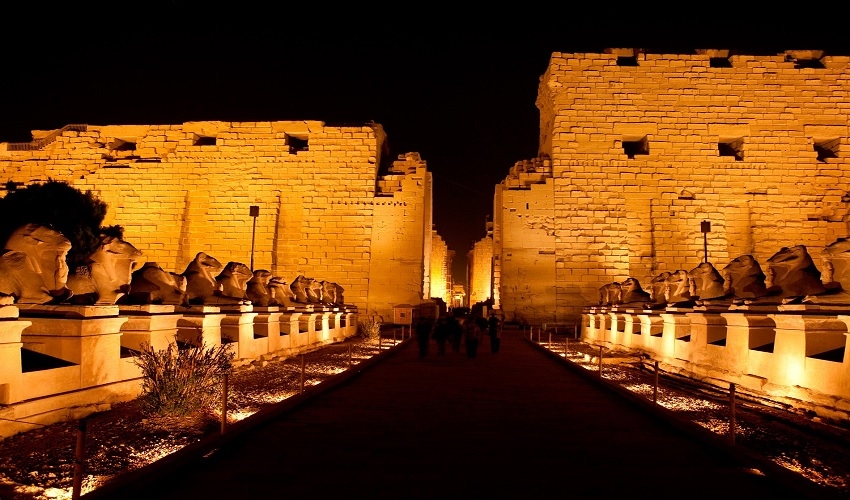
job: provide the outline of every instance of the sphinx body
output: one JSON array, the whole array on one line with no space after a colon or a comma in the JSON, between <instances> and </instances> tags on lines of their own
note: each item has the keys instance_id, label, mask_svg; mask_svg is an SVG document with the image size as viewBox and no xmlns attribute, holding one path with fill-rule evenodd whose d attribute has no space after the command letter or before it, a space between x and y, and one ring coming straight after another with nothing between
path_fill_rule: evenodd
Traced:
<instances>
[{"instance_id":1,"label":"sphinx body","mask_svg":"<svg viewBox=\"0 0 850 500\"><path fill-rule=\"evenodd\" d=\"M666 297L667 281L670 276L669 272L665 271L656 276L650 281L649 288L649 293L650 297L649 302L645 304L645 307L649 309L656 309L666 307L667 301Z\"/></svg>"},{"instance_id":2,"label":"sphinx body","mask_svg":"<svg viewBox=\"0 0 850 500\"><path fill-rule=\"evenodd\" d=\"M688 276L691 281L692 286L691 295L700 304L706 301L716 301L725 298L727 294L724 288L724 279L711 263L703 262L688 272Z\"/></svg>"},{"instance_id":3,"label":"sphinx body","mask_svg":"<svg viewBox=\"0 0 850 500\"><path fill-rule=\"evenodd\" d=\"M86 265L78 268L76 273L68 277L68 287L73 293L70 302L75 304L96 305L111 305L115 304L130 291L133 272L142 264L142 252L129 243L119 238L110 236L102 236L98 247L92 254L88 256Z\"/></svg>"},{"instance_id":4,"label":"sphinx body","mask_svg":"<svg viewBox=\"0 0 850 500\"><path fill-rule=\"evenodd\" d=\"M278 305L288 307L295 306L296 298L289 284L281 277L277 276L274 276L269 279L268 286L269 292L271 296L273 305Z\"/></svg>"},{"instance_id":5,"label":"sphinx body","mask_svg":"<svg viewBox=\"0 0 850 500\"><path fill-rule=\"evenodd\" d=\"M806 296L802 301L806 303L825 304L850 304L850 239L844 238L839 238L821 250L821 255L824 271L821 277L826 291L822 294Z\"/></svg>"},{"instance_id":6,"label":"sphinx body","mask_svg":"<svg viewBox=\"0 0 850 500\"><path fill-rule=\"evenodd\" d=\"M309 285L313 280L302 275L298 275L293 281L290 286L292 292L295 297L295 301L301 303L308 303L310 302L308 294Z\"/></svg>"},{"instance_id":7,"label":"sphinx body","mask_svg":"<svg viewBox=\"0 0 850 500\"><path fill-rule=\"evenodd\" d=\"M247 283L246 297L255 305L264 307L274 305L274 301L269 287L269 283L271 279L271 272L264 269L254 270L252 278Z\"/></svg>"},{"instance_id":8,"label":"sphinx body","mask_svg":"<svg viewBox=\"0 0 850 500\"><path fill-rule=\"evenodd\" d=\"M307 296L309 302L314 303L323 303L323 290L321 282L315 279L311 279L306 289Z\"/></svg>"},{"instance_id":9,"label":"sphinx body","mask_svg":"<svg viewBox=\"0 0 850 500\"><path fill-rule=\"evenodd\" d=\"M750 255L746 254L738 257L729 262L723 269L722 272L725 277L725 290L735 303L761 298L767 295L767 287L765 283L765 276L758 262Z\"/></svg>"},{"instance_id":10,"label":"sphinx body","mask_svg":"<svg viewBox=\"0 0 850 500\"><path fill-rule=\"evenodd\" d=\"M628 305L643 307L646 302L650 300L650 294L643 290L637 278L629 277L621 283L621 305Z\"/></svg>"},{"instance_id":11,"label":"sphinx body","mask_svg":"<svg viewBox=\"0 0 850 500\"><path fill-rule=\"evenodd\" d=\"M768 289L768 293L783 303L792 303L801 301L805 296L818 295L824 293L826 289L821 281L821 272L817 269L804 244L791 247L784 247L767 261L769 272L772 278L772 287Z\"/></svg>"},{"instance_id":12,"label":"sphinx body","mask_svg":"<svg viewBox=\"0 0 850 500\"><path fill-rule=\"evenodd\" d=\"M621 284L617 282L613 282L604 285L599 288L599 305L606 306L618 305L621 302L622 292Z\"/></svg>"},{"instance_id":13,"label":"sphinx body","mask_svg":"<svg viewBox=\"0 0 850 500\"><path fill-rule=\"evenodd\" d=\"M323 303L330 305L337 304L336 289L336 284L332 282L326 281L321 281L320 284L322 288L322 299Z\"/></svg>"},{"instance_id":14,"label":"sphinx body","mask_svg":"<svg viewBox=\"0 0 850 500\"><path fill-rule=\"evenodd\" d=\"M213 298L219 286L215 278L221 271L223 267L219 261L213 257L203 252L199 252L196 256L189 264L182 274L186 282L186 288L187 300L188 304L202 305Z\"/></svg>"},{"instance_id":15,"label":"sphinx body","mask_svg":"<svg viewBox=\"0 0 850 500\"><path fill-rule=\"evenodd\" d=\"M166 271L155 262L146 262L143 266L132 274L129 293L119 301L128 304L152 304L175 305L188 305L186 289L186 280L182 275Z\"/></svg>"},{"instance_id":16,"label":"sphinx body","mask_svg":"<svg viewBox=\"0 0 850 500\"><path fill-rule=\"evenodd\" d=\"M70 241L57 230L38 224L27 224L15 230L6 242L0 256L0 296L13 297L15 302L23 304L44 304L61 301L71 295L71 291L67 288L68 270L66 256L71 247ZM3 302L9 302L7 297Z\"/></svg>"},{"instance_id":17,"label":"sphinx body","mask_svg":"<svg viewBox=\"0 0 850 500\"><path fill-rule=\"evenodd\" d=\"M206 303L217 305L234 304L246 304L251 302L246 297L247 289L247 283L254 276L247 265L237 262L230 261L215 279L218 284L218 287L213 297L209 299Z\"/></svg>"},{"instance_id":18,"label":"sphinx body","mask_svg":"<svg viewBox=\"0 0 850 500\"><path fill-rule=\"evenodd\" d=\"M676 270L667 277L666 282L665 298L667 306L672 307L691 307L695 304L690 292L690 279L686 270Z\"/></svg>"}]
</instances>

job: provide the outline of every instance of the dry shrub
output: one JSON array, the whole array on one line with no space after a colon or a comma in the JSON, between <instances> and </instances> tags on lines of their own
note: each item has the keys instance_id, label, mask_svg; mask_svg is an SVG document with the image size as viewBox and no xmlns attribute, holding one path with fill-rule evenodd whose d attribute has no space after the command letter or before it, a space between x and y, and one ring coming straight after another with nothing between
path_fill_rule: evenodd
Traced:
<instances>
[{"instance_id":1,"label":"dry shrub","mask_svg":"<svg viewBox=\"0 0 850 500\"><path fill-rule=\"evenodd\" d=\"M165 350L155 350L147 343L143 344L140 352L134 362L141 368L143 375L142 394L139 399L144 413L159 417L184 417L213 408L221 398L222 378L232 370L232 362L235 356L229 345L208 348L200 339L193 345L179 345L172 342Z\"/></svg>"}]
</instances>

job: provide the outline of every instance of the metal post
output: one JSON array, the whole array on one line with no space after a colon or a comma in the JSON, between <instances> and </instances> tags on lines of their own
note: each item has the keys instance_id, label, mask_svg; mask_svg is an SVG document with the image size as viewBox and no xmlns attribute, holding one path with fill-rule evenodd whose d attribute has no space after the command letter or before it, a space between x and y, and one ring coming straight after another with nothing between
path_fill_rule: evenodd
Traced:
<instances>
[{"instance_id":1,"label":"metal post","mask_svg":"<svg viewBox=\"0 0 850 500\"><path fill-rule=\"evenodd\" d=\"M653 399L653 403L657 403L657 395L658 391L659 375L658 363L657 359L654 363L654 376Z\"/></svg>"},{"instance_id":2,"label":"metal post","mask_svg":"<svg viewBox=\"0 0 850 500\"><path fill-rule=\"evenodd\" d=\"M602 364L603 346L599 346L598 367L598 375L601 379L602 373Z\"/></svg>"},{"instance_id":3,"label":"metal post","mask_svg":"<svg viewBox=\"0 0 850 500\"><path fill-rule=\"evenodd\" d=\"M569 337L565 336L564 353L564 357L567 358L568 356Z\"/></svg>"},{"instance_id":4,"label":"metal post","mask_svg":"<svg viewBox=\"0 0 850 500\"><path fill-rule=\"evenodd\" d=\"M81 494L82 478L84 470L85 452L85 445L87 421L84 418L79 421L74 463L72 494L72 500L78 500Z\"/></svg>"},{"instance_id":5,"label":"metal post","mask_svg":"<svg viewBox=\"0 0 850 500\"><path fill-rule=\"evenodd\" d=\"M348 350L348 367L351 368L352 366L352 344L349 343Z\"/></svg>"},{"instance_id":6,"label":"metal post","mask_svg":"<svg viewBox=\"0 0 850 500\"><path fill-rule=\"evenodd\" d=\"M300 393L302 393L303 395L304 390L305 368L305 358L303 354L301 356L301 365L300 386Z\"/></svg>"},{"instance_id":7,"label":"metal post","mask_svg":"<svg viewBox=\"0 0 850 500\"><path fill-rule=\"evenodd\" d=\"M541 333L542 327L539 327L538 330L537 339L537 343L540 344L541 340Z\"/></svg>"},{"instance_id":8,"label":"metal post","mask_svg":"<svg viewBox=\"0 0 850 500\"><path fill-rule=\"evenodd\" d=\"M704 237L704 261L708 264L707 240L707 233L711 231L711 226L710 221L704 219L701 223L701 231Z\"/></svg>"},{"instance_id":9,"label":"metal post","mask_svg":"<svg viewBox=\"0 0 850 500\"><path fill-rule=\"evenodd\" d=\"M220 430L221 434L224 435L226 431L227 423L227 411L228 389L228 376L226 372L222 379L222 399Z\"/></svg>"},{"instance_id":10,"label":"metal post","mask_svg":"<svg viewBox=\"0 0 850 500\"><path fill-rule=\"evenodd\" d=\"M256 221L259 214L259 206L250 206L249 211L249 215L253 218L252 237L251 249L250 264L250 268L253 273L254 267L254 255L255 241Z\"/></svg>"},{"instance_id":11,"label":"metal post","mask_svg":"<svg viewBox=\"0 0 850 500\"><path fill-rule=\"evenodd\" d=\"M548 342L548 346L551 346L552 342L552 332L549 332Z\"/></svg>"},{"instance_id":12,"label":"metal post","mask_svg":"<svg viewBox=\"0 0 850 500\"><path fill-rule=\"evenodd\" d=\"M735 443L736 426L735 405L736 407L735 398L735 393L736 387L734 383L730 383L729 393L730 403L730 412L729 435L731 444L734 445Z\"/></svg>"}]
</instances>

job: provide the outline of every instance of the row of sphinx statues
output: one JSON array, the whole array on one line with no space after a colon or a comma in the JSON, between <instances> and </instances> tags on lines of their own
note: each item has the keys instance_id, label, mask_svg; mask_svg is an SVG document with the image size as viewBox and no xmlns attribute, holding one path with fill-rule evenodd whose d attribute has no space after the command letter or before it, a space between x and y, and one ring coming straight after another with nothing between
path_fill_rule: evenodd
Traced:
<instances>
[{"instance_id":1,"label":"row of sphinx statues","mask_svg":"<svg viewBox=\"0 0 850 500\"><path fill-rule=\"evenodd\" d=\"M300 275L290 283L266 270L253 270L240 262L229 262L224 266L215 258L203 252L198 253L182 273L167 272L155 262L146 262L141 251L120 238L102 236L98 247L87 259L86 265L78 267L71 275L65 258L71 247L70 241L57 230L38 224L27 224L14 231L0 251L0 304L64 304L75 305L156 304L188 306L195 305L221 305L295 306L311 304L344 305L344 289L336 283L318 280Z\"/></svg>"},{"instance_id":2,"label":"row of sphinx statues","mask_svg":"<svg viewBox=\"0 0 850 500\"><path fill-rule=\"evenodd\" d=\"M811 304L850 306L850 239L840 238L820 251L824 272L819 269L804 245L784 247L766 261L766 273L752 255L741 255L719 270L707 261L688 271L682 269L671 272L663 272L652 278L645 291L637 278L631 277L621 282L608 283L599 288L599 306L619 306L652 309L671 307L754 305Z\"/></svg>"}]
</instances>

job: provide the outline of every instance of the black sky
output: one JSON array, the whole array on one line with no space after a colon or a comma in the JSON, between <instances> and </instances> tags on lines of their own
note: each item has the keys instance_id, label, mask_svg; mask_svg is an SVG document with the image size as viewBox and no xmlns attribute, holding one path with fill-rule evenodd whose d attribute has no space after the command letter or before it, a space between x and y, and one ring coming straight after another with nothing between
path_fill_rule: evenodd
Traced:
<instances>
[{"instance_id":1,"label":"black sky","mask_svg":"<svg viewBox=\"0 0 850 500\"><path fill-rule=\"evenodd\" d=\"M737 48L772 54L788 48L845 49L848 44L841 31L811 30L791 22L724 33L707 24L682 23L647 25L626 19L595 22L584 17L532 16L520 19L503 12L497 25L475 16L446 23L416 19L416 13L384 20L388 13L376 7L374 16L353 16L282 9L268 12L251 2L236 3L225 9L208 3L154 2L126 7L78 4L45 18L32 8L20 13L0 37L4 59L0 89L3 106L0 141L27 141L31 129L54 129L70 123L107 124L159 124L201 120L244 121L275 120L310 120L354 124L376 121L387 133L391 157L407 152L420 152L435 177L435 227L456 254L455 277L465 283L465 254L485 233L485 222L492 211L493 190L515 162L537 156L539 117L535 104L538 83L552 52L600 51L606 47L639 46L674 51L702 47ZM71 19L84 12L84 21Z\"/></svg>"}]
</instances>

